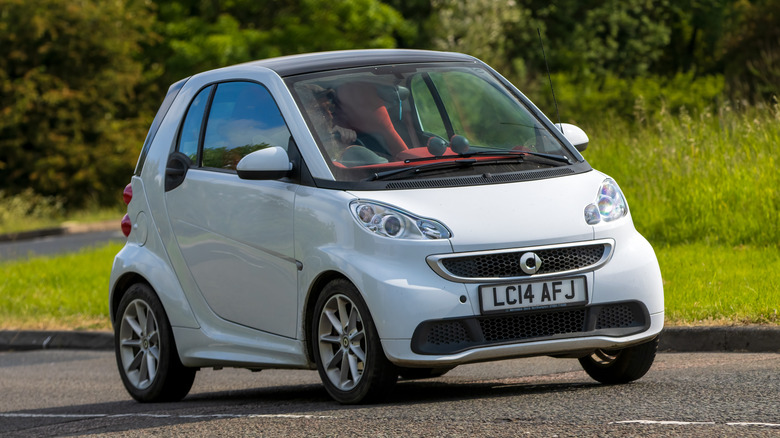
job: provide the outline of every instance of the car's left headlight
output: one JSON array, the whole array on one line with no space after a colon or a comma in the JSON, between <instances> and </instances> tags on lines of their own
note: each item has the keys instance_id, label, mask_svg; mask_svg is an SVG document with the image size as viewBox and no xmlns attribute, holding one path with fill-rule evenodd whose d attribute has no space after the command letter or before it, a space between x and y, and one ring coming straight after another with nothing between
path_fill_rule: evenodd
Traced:
<instances>
[{"instance_id":1,"label":"car's left headlight","mask_svg":"<svg viewBox=\"0 0 780 438\"><path fill-rule=\"evenodd\" d=\"M416 216L399 208L374 201L356 200L351 202L350 207L353 216L360 225L367 230L384 237L403 239L446 239L451 237L451 233L446 226L435 220Z\"/></svg>"},{"instance_id":2,"label":"car's left headlight","mask_svg":"<svg viewBox=\"0 0 780 438\"><path fill-rule=\"evenodd\" d=\"M584 214L586 222L590 225L595 225L602 221L609 222L619 219L627 215L628 211L628 207L623 194L615 181L611 178L607 178L602 182L597 195L595 201L585 207Z\"/></svg>"}]
</instances>

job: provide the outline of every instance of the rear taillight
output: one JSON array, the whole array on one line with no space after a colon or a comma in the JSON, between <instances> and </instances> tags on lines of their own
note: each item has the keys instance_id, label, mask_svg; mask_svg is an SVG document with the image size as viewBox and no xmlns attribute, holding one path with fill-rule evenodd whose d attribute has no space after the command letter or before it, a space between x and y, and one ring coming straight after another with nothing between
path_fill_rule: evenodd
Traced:
<instances>
[{"instance_id":1,"label":"rear taillight","mask_svg":"<svg viewBox=\"0 0 780 438\"><path fill-rule=\"evenodd\" d=\"M129 215L125 214L121 221L121 227L123 234L127 237L128 237L131 231L132 226Z\"/></svg>"},{"instance_id":2,"label":"rear taillight","mask_svg":"<svg viewBox=\"0 0 780 438\"><path fill-rule=\"evenodd\" d=\"M123 192L123 198L125 205L129 204L132 199L133 194L132 189L132 184L128 184L125 188Z\"/></svg>"},{"instance_id":3,"label":"rear taillight","mask_svg":"<svg viewBox=\"0 0 780 438\"><path fill-rule=\"evenodd\" d=\"M131 221L129 215L125 214L121 221L121 228L124 235L128 237L131 231L132 227ZM123 199L125 204L129 204L132 199L132 185L128 184L125 188L123 192Z\"/></svg>"}]
</instances>

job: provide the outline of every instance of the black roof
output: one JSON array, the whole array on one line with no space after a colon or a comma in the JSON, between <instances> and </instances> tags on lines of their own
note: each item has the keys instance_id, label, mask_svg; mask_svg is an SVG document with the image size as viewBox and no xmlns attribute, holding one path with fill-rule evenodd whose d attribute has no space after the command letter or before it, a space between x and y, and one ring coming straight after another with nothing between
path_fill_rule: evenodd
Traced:
<instances>
[{"instance_id":1,"label":"black roof","mask_svg":"<svg viewBox=\"0 0 780 438\"><path fill-rule=\"evenodd\" d=\"M369 50L352 50L324 52L286 56L250 62L248 64L269 68L281 76L287 76L344 68L362 67L374 65L385 65L430 62L474 62L478 60L474 57L460 53L402 49L371 49Z\"/></svg>"}]
</instances>

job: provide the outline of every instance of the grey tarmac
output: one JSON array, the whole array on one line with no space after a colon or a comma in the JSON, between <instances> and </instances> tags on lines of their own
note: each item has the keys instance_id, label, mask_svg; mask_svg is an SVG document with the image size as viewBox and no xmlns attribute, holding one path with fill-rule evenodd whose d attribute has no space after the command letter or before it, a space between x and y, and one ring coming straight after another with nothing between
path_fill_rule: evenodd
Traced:
<instances>
[{"instance_id":1,"label":"grey tarmac","mask_svg":"<svg viewBox=\"0 0 780 438\"><path fill-rule=\"evenodd\" d=\"M201 370L190 395L181 402L166 404L140 404L131 400L120 383L112 352L56 349L0 353L0 427L3 436L343 436L619 436L780 436L780 353L660 353L654 366L644 378L629 385L605 386L592 382L573 359L531 358L460 366L439 379L401 381L385 403L365 406L341 406L329 399L315 371L268 370L256 373L245 370Z\"/></svg>"}]
</instances>

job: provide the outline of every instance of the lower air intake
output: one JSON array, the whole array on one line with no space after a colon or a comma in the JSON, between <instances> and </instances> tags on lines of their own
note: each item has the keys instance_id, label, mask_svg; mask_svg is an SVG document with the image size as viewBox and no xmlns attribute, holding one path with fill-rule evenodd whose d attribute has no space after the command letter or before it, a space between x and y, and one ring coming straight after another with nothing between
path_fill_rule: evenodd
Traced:
<instances>
[{"instance_id":1,"label":"lower air intake","mask_svg":"<svg viewBox=\"0 0 780 438\"><path fill-rule=\"evenodd\" d=\"M412 341L412 348L415 353L440 355L454 353L483 346L599 335L612 336L626 336L646 330L649 326L649 314L642 304L635 302L629 302L606 305L598 305L573 309L555 309L532 312L511 312L503 315L427 321L419 325L415 331Z\"/></svg>"}]
</instances>

